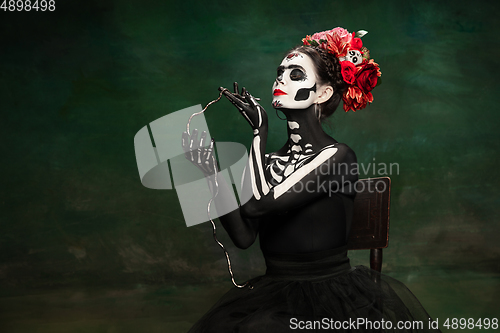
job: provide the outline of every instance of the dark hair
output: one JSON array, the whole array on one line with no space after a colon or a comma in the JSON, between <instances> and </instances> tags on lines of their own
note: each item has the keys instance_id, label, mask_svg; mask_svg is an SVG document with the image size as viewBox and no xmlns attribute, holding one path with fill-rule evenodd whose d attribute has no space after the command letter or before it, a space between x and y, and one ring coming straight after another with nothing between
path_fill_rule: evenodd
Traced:
<instances>
[{"instance_id":1,"label":"dark hair","mask_svg":"<svg viewBox=\"0 0 500 333\"><path fill-rule=\"evenodd\" d=\"M289 52L299 52L308 55L312 60L315 66L316 72L321 85L331 85L333 89L333 95L329 100L321 104L321 121L332 115L338 106L342 98L342 95L346 87L346 84L343 79L341 72L341 66L337 57L327 51L316 47L306 46L297 46Z\"/></svg>"}]
</instances>

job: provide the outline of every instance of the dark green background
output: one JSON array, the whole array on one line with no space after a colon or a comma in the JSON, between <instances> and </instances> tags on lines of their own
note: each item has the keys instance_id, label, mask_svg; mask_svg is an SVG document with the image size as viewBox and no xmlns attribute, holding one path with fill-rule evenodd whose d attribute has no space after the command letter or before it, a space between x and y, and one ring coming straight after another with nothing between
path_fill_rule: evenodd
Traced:
<instances>
[{"instance_id":1,"label":"dark green background","mask_svg":"<svg viewBox=\"0 0 500 333\"><path fill-rule=\"evenodd\" d=\"M374 90L375 103L356 113L339 111L332 117L328 133L355 149L359 162L399 163L399 175L393 174L390 246L384 253L384 272L408 284L433 317L443 322L447 317L499 318L500 277L498 148L499 144L498 70L500 57L498 3L482 1L364 1L304 1L247 3L234 1L56 1L56 12L0 12L1 189L0 252L0 331L6 332L184 332L231 286L222 253L212 239L209 223L186 228L175 190L158 191L142 187L135 162L133 137L140 128L163 115L197 104L204 104L218 96L217 88L238 81L261 99L270 116L269 152L280 147L286 138L285 123L276 118L269 102L276 69L286 51L308 34L340 26L352 31L363 29L370 32L362 40L382 69L383 84ZM234 141L248 145L252 135L246 122L226 100L211 107L205 115L212 134L218 141ZM231 252L238 281L264 272L264 263L256 244L248 251L237 250L221 235ZM352 253L353 263L367 264L367 252Z\"/></svg>"}]
</instances>

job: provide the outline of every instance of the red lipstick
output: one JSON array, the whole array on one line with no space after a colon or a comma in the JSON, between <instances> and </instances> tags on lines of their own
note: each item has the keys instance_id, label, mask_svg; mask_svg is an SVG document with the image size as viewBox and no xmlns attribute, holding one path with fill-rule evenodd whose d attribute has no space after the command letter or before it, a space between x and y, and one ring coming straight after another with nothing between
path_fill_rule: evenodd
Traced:
<instances>
[{"instance_id":1,"label":"red lipstick","mask_svg":"<svg viewBox=\"0 0 500 333\"><path fill-rule=\"evenodd\" d=\"M274 96L286 95L288 94L279 89L275 89L273 93Z\"/></svg>"}]
</instances>

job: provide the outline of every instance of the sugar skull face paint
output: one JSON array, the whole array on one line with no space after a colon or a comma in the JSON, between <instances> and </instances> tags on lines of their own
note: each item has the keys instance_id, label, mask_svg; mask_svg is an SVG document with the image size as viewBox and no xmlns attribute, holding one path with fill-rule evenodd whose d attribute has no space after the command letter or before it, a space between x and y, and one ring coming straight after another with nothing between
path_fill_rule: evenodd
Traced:
<instances>
[{"instance_id":1,"label":"sugar skull face paint","mask_svg":"<svg viewBox=\"0 0 500 333\"><path fill-rule=\"evenodd\" d=\"M314 65L310 57L304 54L297 52L292 52L284 58L277 70L277 77L273 85L273 107L278 108L299 109L306 108L315 102L317 95L316 96L317 79Z\"/></svg>"}]
</instances>

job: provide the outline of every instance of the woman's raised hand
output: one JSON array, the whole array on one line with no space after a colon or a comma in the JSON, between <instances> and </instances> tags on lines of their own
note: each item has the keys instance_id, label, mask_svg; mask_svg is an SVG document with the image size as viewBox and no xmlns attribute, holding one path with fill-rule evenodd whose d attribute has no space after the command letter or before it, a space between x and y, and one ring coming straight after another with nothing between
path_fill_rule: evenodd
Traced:
<instances>
[{"instance_id":1,"label":"woman's raised hand","mask_svg":"<svg viewBox=\"0 0 500 333\"><path fill-rule=\"evenodd\" d=\"M245 118L254 130L260 130L263 126L267 127L268 121L266 112L253 96L244 88L243 88L240 96L239 91L238 84L236 81L234 84L234 93L231 93L228 89L221 87L219 89L226 97L240 112Z\"/></svg>"},{"instance_id":2,"label":"woman's raised hand","mask_svg":"<svg viewBox=\"0 0 500 333\"><path fill-rule=\"evenodd\" d=\"M182 137L182 146L185 153L185 157L201 170L206 176L214 174L217 167L216 165L214 153L214 139L212 138L209 145L205 146L206 137L207 135L206 131L203 131L201 135L199 142L198 139L198 130L194 129L190 136L187 132L183 132Z\"/></svg>"}]
</instances>

